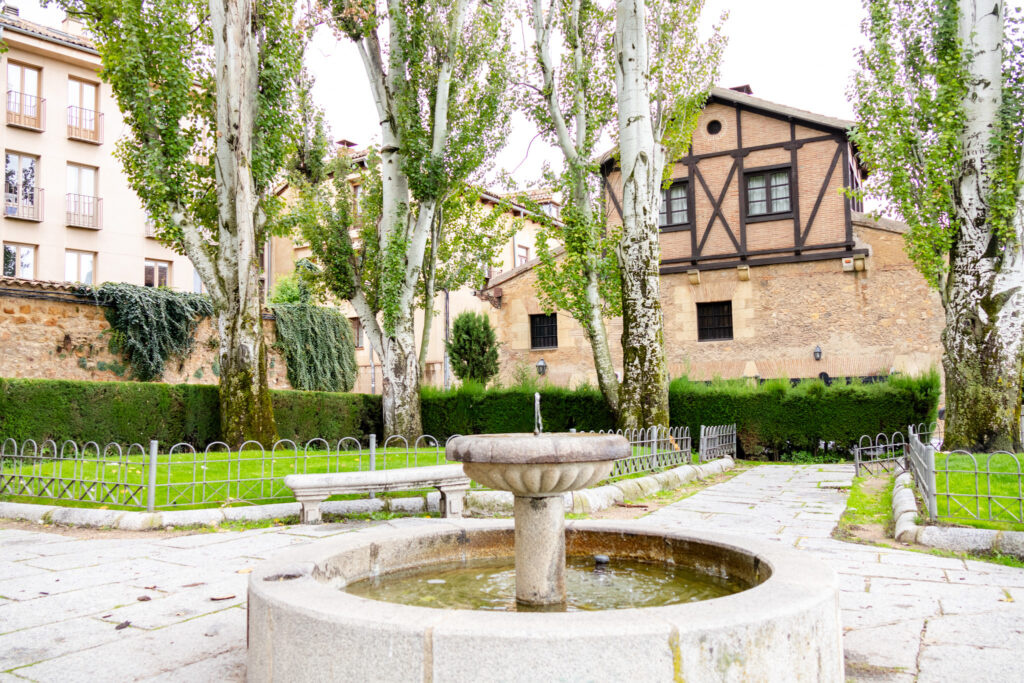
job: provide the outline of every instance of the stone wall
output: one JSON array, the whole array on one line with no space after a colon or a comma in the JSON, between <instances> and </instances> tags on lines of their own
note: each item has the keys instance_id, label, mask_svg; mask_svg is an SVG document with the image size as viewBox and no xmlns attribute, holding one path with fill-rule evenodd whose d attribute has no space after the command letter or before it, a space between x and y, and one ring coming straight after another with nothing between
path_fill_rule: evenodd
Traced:
<instances>
[{"instance_id":1,"label":"stone wall","mask_svg":"<svg viewBox=\"0 0 1024 683\"><path fill-rule=\"evenodd\" d=\"M131 375L121 356L109 351L110 329L102 307L95 305L89 297L74 294L68 286L62 283L0 278L0 377L43 378L108 381L129 380ZM204 319L197 328L195 348L189 358L168 360L161 382L176 383L215 384L219 382L218 345L214 319ZM276 389L288 389L287 368L279 351L270 346L276 340L273 320L264 320L264 329L268 345L268 371L270 386Z\"/></svg>"},{"instance_id":2,"label":"stone wall","mask_svg":"<svg viewBox=\"0 0 1024 683\"><path fill-rule=\"evenodd\" d=\"M892 371L916 373L940 366L944 315L937 293L929 288L903 252L902 227L889 221L878 223L859 218L853 227L858 246L870 249L863 271L845 272L841 259L751 267L746 281L736 269L701 272L699 284L692 283L687 274L662 275L661 295L665 318L666 351L670 374L704 380L716 377L816 377L825 371L830 377L888 374ZM531 350L529 314L543 313L536 299L536 277L532 268L521 268L491 286L501 288L501 307L489 311L501 342L502 377L508 382L517 372L532 371L540 357L547 363L549 380L557 385L596 384L590 345L580 326L566 313L558 312L558 349ZM697 341L697 302L731 301L733 314L733 339L723 341ZM621 318L606 321L615 365L621 371ZM814 346L822 347L822 360L813 360Z\"/></svg>"}]
</instances>

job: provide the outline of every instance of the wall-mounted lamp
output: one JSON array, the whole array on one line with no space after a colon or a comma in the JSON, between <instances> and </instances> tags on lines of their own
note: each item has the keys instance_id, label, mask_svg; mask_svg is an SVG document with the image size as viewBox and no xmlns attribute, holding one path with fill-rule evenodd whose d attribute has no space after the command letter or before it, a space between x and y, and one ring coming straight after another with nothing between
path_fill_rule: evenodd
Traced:
<instances>
[{"instance_id":1,"label":"wall-mounted lamp","mask_svg":"<svg viewBox=\"0 0 1024 683\"><path fill-rule=\"evenodd\" d=\"M542 357L536 364L536 368L538 375L542 376L546 374L547 364Z\"/></svg>"},{"instance_id":2,"label":"wall-mounted lamp","mask_svg":"<svg viewBox=\"0 0 1024 683\"><path fill-rule=\"evenodd\" d=\"M822 357L822 350L820 345L816 345L813 352L813 356L816 361L820 361Z\"/></svg>"}]
</instances>

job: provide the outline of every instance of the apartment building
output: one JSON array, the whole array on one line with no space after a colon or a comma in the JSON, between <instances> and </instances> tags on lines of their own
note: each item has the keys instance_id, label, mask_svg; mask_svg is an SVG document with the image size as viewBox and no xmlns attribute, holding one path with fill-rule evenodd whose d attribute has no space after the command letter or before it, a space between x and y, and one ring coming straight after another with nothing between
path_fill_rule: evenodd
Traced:
<instances>
[{"instance_id":1,"label":"apartment building","mask_svg":"<svg viewBox=\"0 0 1024 683\"><path fill-rule=\"evenodd\" d=\"M0 57L0 67L6 78L6 117L0 133L5 159L4 213L0 223L4 277L90 284L112 281L154 286L166 286L185 291L199 291L199 281L188 259L159 244L151 233L142 204L129 186L113 149L124 132L123 120L109 85L99 79L100 58L80 23L67 19L59 30L24 20L9 2L0 15L0 38L8 49Z\"/></svg>"}]
</instances>

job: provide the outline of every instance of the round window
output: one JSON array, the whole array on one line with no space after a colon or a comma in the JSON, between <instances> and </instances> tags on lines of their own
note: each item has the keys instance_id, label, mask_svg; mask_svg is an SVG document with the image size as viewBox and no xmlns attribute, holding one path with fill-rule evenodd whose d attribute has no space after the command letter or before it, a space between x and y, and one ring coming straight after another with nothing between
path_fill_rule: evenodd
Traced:
<instances>
[{"instance_id":1,"label":"round window","mask_svg":"<svg viewBox=\"0 0 1024 683\"><path fill-rule=\"evenodd\" d=\"M716 135L721 132L722 128L722 123L718 120L713 120L708 123L706 128L708 133L712 135Z\"/></svg>"}]
</instances>

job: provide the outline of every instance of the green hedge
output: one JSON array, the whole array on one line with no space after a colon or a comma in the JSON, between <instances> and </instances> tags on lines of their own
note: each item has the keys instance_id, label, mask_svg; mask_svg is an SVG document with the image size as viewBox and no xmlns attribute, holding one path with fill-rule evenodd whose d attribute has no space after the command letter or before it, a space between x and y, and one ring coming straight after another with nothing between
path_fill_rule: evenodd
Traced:
<instances>
[{"instance_id":1,"label":"green hedge","mask_svg":"<svg viewBox=\"0 0 1024 683\"><path fill-rule=\"evenodd\" d=\"M678 379L670 387L671 424L689 426L696 449L700 425L737 423L741 453L749 457L818 450L819 441L832 442L842 451L856 444L861 435L902 430L909 424L934 420L940 388L935 371L916 378L897 376L878 384L804 382L793 388L787 381L770 381L757 386L745 381L724 381L708 384ZM0 439L64 440L130 443L156 438L163 443L185 441L202 446L219 438L219 404L217 386L126 382L0 379ZM479 385L468 385L448 392L425 388L422 397L423 431L442 440L453 434L523 432L534 430L534 387L483 390ZM273 391L273 401L279 436L300 442L315 438L336 439L382 432L380 396L345 393ZM614 423L599 391L591 388L570 389L539 388L545 432L609 429Z\"/></svg>"},{"instance_id":2,"label":"green hedge","mask_svg":"<svg viewBox=\"0 0 1024 683\"><path fill-rule=\"evenodd\" d=\"M208 385L172 385L159 383L74 381L22 379L0 379L0 439L65 440L128 443L157 439L162 443L185 442L204 445L219 439L220 427L218 386ZM380 397L357 394L291 391L272 391L279 437L302 441L319 437L332 439L380 431Z\"/></svg>"},{"instance_id":3,"label":"green hedge","mask_svg":"<svg viewBox=\"0 0 1024 683\"><path fill-rule=\"evenodd\" d=\"M422 392L422 416L424 432L443 440L453 434L531 432L534 428L534 387L504 388L484 391L479 385L468 383L461 388L448 391L426 388ZM614 426L614 421L599 391L591 388L569 389L554 387L536 389L541 395L541 411L544 430L550 432L567 431L571 428L582 430L608 429Z\"/></svg>"},{"instance_id":4,"label":"green hedge","mask_svg":"<svg viewBox=\"0 0 1024 683\"><path fill-rule=\"evenodd\" d=\"M856 445L861 435L905 430L908 425L935 420L940 389L939 375L934 370L919 377L896 375L884 382L868 384L838 380L827 386L820 380L805 381L794 387L786 380L772 380L757 386L745 381L691 382L684 378L673 381L670 388L670 412L672 425L688 425L696 449L701 424L707 425L736 423L740 448L746 457L759 457L767 453L777 456L797 451L818 452L820 442L833 442L836 449L844 451Z\"/></svg>"}]
</instances>

